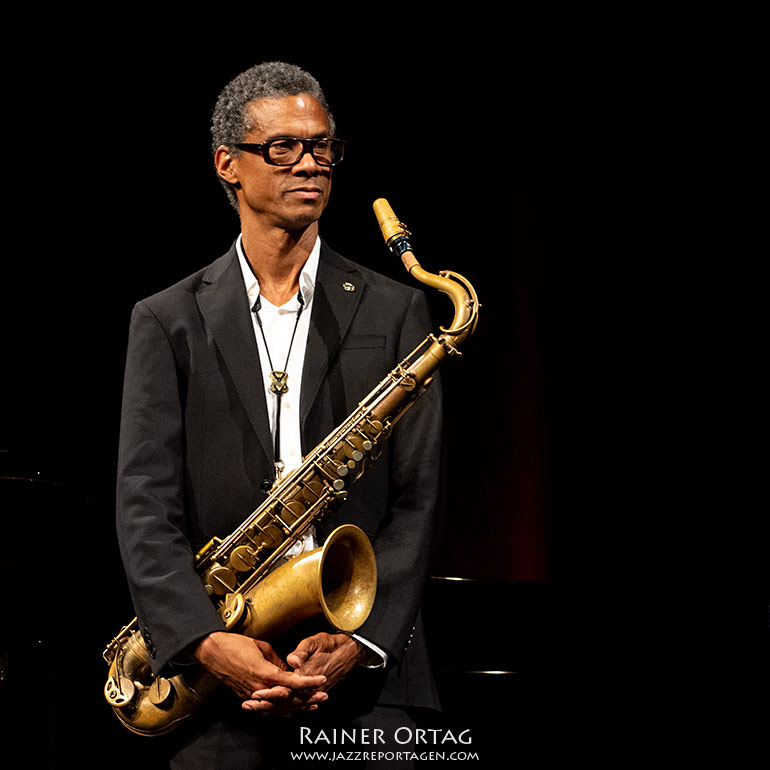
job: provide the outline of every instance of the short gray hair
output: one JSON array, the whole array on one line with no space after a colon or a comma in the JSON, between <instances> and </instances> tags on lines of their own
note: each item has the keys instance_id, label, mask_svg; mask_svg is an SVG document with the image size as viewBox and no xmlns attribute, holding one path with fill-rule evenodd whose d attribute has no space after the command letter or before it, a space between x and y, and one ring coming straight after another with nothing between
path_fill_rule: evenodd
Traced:
<instances>
[{"instance_id":1,"label":"short gray hair","mask_svg":"<svg viewBox=\"0 0 770 770\"><path fill-rule=\"evenodd\" d=\"M326 113L329 122L331 137L335 132L335 123L320 85L314 77L300 67L288 63L273 61L256 65L236 76L221 92L216 102L211 121L212 153L216 153L217 148L222 145L229 147L233 156L240 153L234 145L243 141L246 134L253 129L249 107L250 103L258 99L292 96L306 93L320 103ZM219 177L232 206L238 210L237 200L232 185Z\"/></svg>"}]
</instances>

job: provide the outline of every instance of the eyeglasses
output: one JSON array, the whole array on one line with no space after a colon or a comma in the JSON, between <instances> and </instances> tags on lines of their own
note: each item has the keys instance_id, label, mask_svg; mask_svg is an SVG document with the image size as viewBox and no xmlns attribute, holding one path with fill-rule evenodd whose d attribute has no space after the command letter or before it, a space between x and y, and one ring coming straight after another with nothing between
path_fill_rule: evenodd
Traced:
<instances>
[{"instance_id":1,"label":"eyeglasses","mask_svg":"<svg viewBox=\"0 0 770 770\"><path fill-rule=\"evenodd\" d=\"M265 162L271 165L282 166L290 166L296 164L306 153L310 153L314 160L321 166L333 166L337 164L343 159L345 144L343 140L326 138L314 139L303 139L292 137L282 137L262 143L239 143L234 146L241 150L256 153L261 153Z\"/></svg>"}]
</instances>

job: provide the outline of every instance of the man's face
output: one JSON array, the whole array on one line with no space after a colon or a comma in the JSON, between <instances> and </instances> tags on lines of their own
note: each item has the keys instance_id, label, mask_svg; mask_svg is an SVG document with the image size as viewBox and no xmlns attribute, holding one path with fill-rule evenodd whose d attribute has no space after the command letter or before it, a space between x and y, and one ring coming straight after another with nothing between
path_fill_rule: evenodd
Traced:
<instances>
[{"instance_id":1,"label":"man's face","mask_svg":"<svg viewBox=\"0 0 770 770\"><path fill-rule=\"evenodd\" d=\"M261 154L244 152L232 159L231 167L241 187L236 191L242 216L256 215L269 225L290 230L303 228L318 220L328 202L331 188L331 167L318 165L310 153L304 154L294 166L277 166L266 163ZM325 111L318 101L304 93L296 96L260 99L250 105L253 129L244 138L243 142L260 143L281 137L320 138L329 136L329 125Z\"/></svg>"}]
</instances>

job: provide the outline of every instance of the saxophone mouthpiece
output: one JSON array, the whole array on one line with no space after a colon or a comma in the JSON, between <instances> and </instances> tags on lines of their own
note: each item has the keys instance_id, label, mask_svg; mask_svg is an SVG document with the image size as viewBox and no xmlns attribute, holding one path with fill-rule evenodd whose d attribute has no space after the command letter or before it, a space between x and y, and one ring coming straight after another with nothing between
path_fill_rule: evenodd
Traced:
<instances>
[{"instance_id":1,"label":"saxophone mouthpiece","mask_svg":"<svg viewBox=\"0 0 770 770\"><path fill-rule=\"evenodd\" d=\"M402 259L403 264L409 271L418 264L413 254L409 238L410 234L405 225L399 221L387 200L379 197L372 205L387 246Z\"/></svg>"},{"instance_id":2,"label":"saxophone mouthpiece","mask_svg":"<svg viewBox=\"0 0 770 770\"><path fill-rule=\"evenodd\" d=\"M373 205L374 212L386 243L390 246L392 241L400 236L405 236L407 233L405 226L399 221L388 201L383 198L378 198Z\"/></svg>"}]
</instances>

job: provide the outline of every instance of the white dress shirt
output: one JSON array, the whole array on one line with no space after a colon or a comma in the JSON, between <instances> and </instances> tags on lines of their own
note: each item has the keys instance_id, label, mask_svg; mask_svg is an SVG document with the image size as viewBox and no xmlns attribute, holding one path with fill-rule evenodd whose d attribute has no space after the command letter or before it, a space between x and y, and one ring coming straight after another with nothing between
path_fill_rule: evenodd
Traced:
<instances>
[{"instance_id":1,"label":"white dress shirt","mask_svg":"<svg viewBox=\"0 0 770 770\"><path fill-rule=\"evenodd\" d=\"M280 401L280 458L284 464L284 473L288 472L302 464L299 415L302 376L320 249L320 239L317 240L299 276L299 284L304 303L300 317L297 321L300 304L296 295L279 308L261 296L259 315L264 333L264 338L260 330L256 311L251 314L263 375L271 433L274 437L278 415L278 405ZM252 309L260 296L259 284L244 253L239 238L236 245L250 305ZM272 370L286 371L288 375L288 391L279 398L270 389L270 374Z\"/></svg>"}]
</instances>

